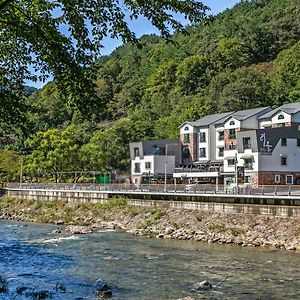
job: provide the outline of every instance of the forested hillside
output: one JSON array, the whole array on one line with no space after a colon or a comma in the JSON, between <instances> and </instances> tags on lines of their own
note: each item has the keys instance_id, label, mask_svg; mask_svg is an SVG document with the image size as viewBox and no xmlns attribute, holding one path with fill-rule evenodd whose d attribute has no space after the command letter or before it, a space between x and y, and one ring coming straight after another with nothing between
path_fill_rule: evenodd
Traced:
<instances>
[{"instance_id":1,"label":"forested hillside","mask_svg":"<svg viewBox=\"0 0 300 300\"><path fill-rule=\"evenodd\" d=\"M275 107L287 102L300 101L300 1L292 0L245 0L234 7L215 17L202 26L187 28L188 35L174 34L173 40L166 40L154 35L145 36L140 39L141 48L128 43L117 49L110 55L99 60L97 66L97 92L99 99L98 110L91 116L83 115L73 107L68 106L60 97L54 82L49 83L41 90L29 96L27 105L31 108L24 126L13 129L18 139L15 145L5 147L23 154L25 174L33 177L50 176L62 171L106 170L111 169L128 170L129 166L128 142L133 141L160 138L172 138L178 136L178 127L184 120L195 120L207 114L271 105ZM0 178L12 180L18 176L16 169L10 170L5 169L9 155L0 159Z\"/></svg>"}]
</instances>

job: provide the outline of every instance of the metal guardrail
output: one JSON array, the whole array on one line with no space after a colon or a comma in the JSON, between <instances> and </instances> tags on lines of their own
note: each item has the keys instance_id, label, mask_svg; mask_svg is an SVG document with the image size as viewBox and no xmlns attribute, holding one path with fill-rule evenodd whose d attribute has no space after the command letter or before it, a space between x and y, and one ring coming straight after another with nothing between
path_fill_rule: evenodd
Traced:
<instances>
[{"instance_id":1,"label":"metal guardrail","mask_svg":"<svg viewBox=\"0 0 300 300\"><path fill-rule=\"evenodd\" d=\"M83 191L99 191L115 193L130 192L142 192L145 194L155 194L159 193L174 194L182 193L190 195L201 195L205 194L218 195L227 195L238 196L242 195L253 196L273 196L274 198L287 197L300 197L300 185L270 186L262 186L254 187L249 185L237 186L230 186L224 187L224 185L198 184L185 185L179 184L176 185L170 184L165 187L164 185L148 184L139 185L129 184L69 184L65 183L53 184L41 184L25 183L21 184L17 183L7 183L3 188L10 189L29 189L33 190L37 189L50 190L61 190L66 191L70 190Z\"/></svg>"}]
</instances>

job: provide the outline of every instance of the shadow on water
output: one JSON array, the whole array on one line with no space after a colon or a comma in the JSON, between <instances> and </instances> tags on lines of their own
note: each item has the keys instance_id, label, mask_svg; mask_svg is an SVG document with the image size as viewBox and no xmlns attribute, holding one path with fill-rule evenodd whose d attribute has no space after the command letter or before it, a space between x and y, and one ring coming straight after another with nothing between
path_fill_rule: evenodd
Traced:
<instances>
[{"instance_id":1,"label":"shadow on water","mask_svg":"<svg viewBox=\"0 0 300 300\"><path fill-rule=\"evenodd\" d=\"M0 293L0 299L44 299L38 296L54 299L97 299L95 294L96 282L99 278L106 280L114 299L176 299L188 296L199 299L300 299L300 272L298 268L300 261L300 255L294 253L278 251L271 251L266 249L242 248L236 246L209 244L204 244L198 242L135 238L125 234L113 232L104 232L74 237L62 234L58 235L50 234L57 226L0 221L0 274L6 278L9 290L5 293ZM192 291L193 283L208 279L213 285L213 290L197 292Z\"/></svg>"}]
</instances>

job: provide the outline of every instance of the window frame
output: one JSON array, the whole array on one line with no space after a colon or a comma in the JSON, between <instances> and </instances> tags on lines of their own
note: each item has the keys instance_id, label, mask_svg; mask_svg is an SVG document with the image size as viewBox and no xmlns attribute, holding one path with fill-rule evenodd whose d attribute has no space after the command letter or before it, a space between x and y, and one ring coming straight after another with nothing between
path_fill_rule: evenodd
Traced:
<instances>
[{"instance_id":1,"label":"window frame","mask_svg":"<svg viewBox=\"0 0 300 300\"><path fill-rule=\"evenodd\" d=\"M200 148L199 149L199 158L207 158L206 147L202 147ZM203 152L204 152L204 155L200 154Z\"/></svg>"},{"instance_id":2,"label":"window frame","mask_svg":"<svg viewBox=\"0 0 300 300\"><path fill-rule=\"evenodd\" d=\"M294 175L286 175L286 185L293 185L294 183ZM288 178L291 178L291 183L288 183Z\"/></svg>"},{"instance_id":3,"label":"window frame","mask_svg":"<svg viewBox=\"0 0 300 300\"><path fill-rule=\"evenodd\" d=\"M287 138L283 137L282 139L281 137L281 146L283 147L287 147Z\"/></svg>"},{"instance_id":4,"label":"window frame","mask_svg":"<svg viewBox=\"0 0 300 300\"><path fill-rule=\"evenodd\" d=\"M281 156L281 166L287 166L287 157L285 156Z\"/></svg>"},{"instance_id":5,"label":"window frame","mask_svg":"<svg viewBox=\"0 0 300 300\"><path fill-rule=\"evenodd\" d=\"M145 170L150 170L151 168L151 162L145 162ZM148 165L149 165L149 166L148 167Z\"/></svg>"},{"instance_id":6,"label":"window frame","mask_svg":"<svg viewBox=\"0 0 300 300\"><path fill-rule=\"evenodd\" d=\"M183 137L183 143L186 144L190 143L190 134L189 133L185 133Z\"/></svg>"},{"instance_id":7,"label":"window frame","mask_svg":"<svg viewBox=\"0 0 300 300\"><path fill-rule=\"evenodd\" d=\"M232 139L236 139L236 129L235 128L231 128L230 130L229 128L229 138Z\"/></svg>"},{"instance_id":8,"label":"window frame","mask_svg":"<svg viewBox=\"0 0 300 300\"><path fill-rule=\"evenodd\" d=\"M139 162L135 162L134 165L134 173L141 173L141 163Z\"/></svg>"},{"instance_id":9,"label":"window frame","mask_svg":"<svg viewBox=\"0 0 300 300\"><path fill-rule=\"evenodd\" d=\"M134 155L135 159L136 157L140 157L140 153L139 149L140 151L139 147L134 147L133 152L134 150Z\"/></svg>"},{"instance_id":10,"label":"window frame","mask_svg":"<svg viewBox=\"0 0 300 300\"><path fill-rule=\"evenodd\" d=\"M206 143L206 132L200 132L199 137L199 142L202 143Z\"/></svg>"},{"instance_id":11,"label":"window frame","mask_svg":"<svg viewBox=\"0 0 300 300\"><path fill-rule=\"evenodd\" d=\"M276 174L274 177L274 180L275 184L280 184L281 182L281 175L280 174Z\"/></svg>"}]
</instances>

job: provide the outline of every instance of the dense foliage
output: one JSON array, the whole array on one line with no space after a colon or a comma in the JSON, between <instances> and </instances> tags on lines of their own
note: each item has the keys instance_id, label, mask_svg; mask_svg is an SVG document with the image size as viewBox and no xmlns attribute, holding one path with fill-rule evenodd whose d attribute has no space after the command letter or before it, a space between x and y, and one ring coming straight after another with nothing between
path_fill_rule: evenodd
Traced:
<instances>
[{"instance_id":1,"label":"dense foliage","mask_svg":"<svg viewBox=\"0 0 300 300\"><path fill-rule=\"evenodd\" d=\"M278 106L286 102L300 102L300 2L292 0L245 0L234 7L215 17L203 26L192 26L187 28L188 36L178 32L173 35L172 41L153 35L144 36L139 41L143 48L127 43L115 50L110 56L102 58L97 61L96 91L102 100L101 106L94 108L94 116L90 117L87 125L86 116L76 109L69 106L60 96L55 83L49 83L42 90L31 95L25 104L33 108L25 128L17 129L19 140L15 150L21 150L28 152L28 167L33 175L40 171L51 174L53 167L43 165L55 163L55 170L82 171L87 168L91 170L106 170L111 169L128 170L129 166L128 142L133 141L160 138L172 138L178 136L178 127L183 121L197 119L207 114L269 105ZM50 137L55 135L54 144L48 147ZM25 147L23 142L26 138Z\"/></svg>"}]
</instances>

